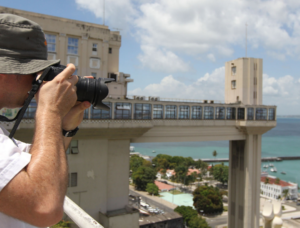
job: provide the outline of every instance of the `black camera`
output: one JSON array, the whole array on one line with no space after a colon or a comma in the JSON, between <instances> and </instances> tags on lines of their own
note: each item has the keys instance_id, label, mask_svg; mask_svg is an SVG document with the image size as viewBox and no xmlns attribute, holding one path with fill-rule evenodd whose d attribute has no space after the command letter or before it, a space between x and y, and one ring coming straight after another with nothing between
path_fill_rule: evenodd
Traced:
<instances>
[{"instance_id":1,"label":"black camera","mask_svg":"<svg viewBox=\"0 0 300 228\"><path fill-rule=\"evenodd\" d=\"M106 78L98 78L96 79L86 78L79 76L78 77L78 81L76 85L77 89L77 93L78 101L88 101L92 104L94 109L101 109L108 110L111 108L101 102L103 101L101 100L105 99L108 94L109 91L105 83L108 83L112 81L116 81L114 79ZM60 73L67 67L62 65L58 64L50 67L50 69L47 74L43 80L46 81L50 81Z\"/></svg>"}]
</instances>

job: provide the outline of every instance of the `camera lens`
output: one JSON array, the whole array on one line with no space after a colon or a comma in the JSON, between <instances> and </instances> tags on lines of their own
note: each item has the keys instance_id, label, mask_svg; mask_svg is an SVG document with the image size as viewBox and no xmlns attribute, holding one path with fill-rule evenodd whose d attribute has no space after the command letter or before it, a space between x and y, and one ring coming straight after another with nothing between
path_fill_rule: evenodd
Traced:
<instances>
[{"instance_id":1,"label":"camera lens","mask_svg":"<svg viewBox=\"0 0 300 228\"><path fill-rule=\"evenodd\" d=\"M109 110L110 108L101 102L107 96L109 91L108 90L107 86L105 84L105 80L101 78L95 79L86 78L78 76L78 81L76 85L77 89L77 96L78 96L77 100L80 101L88 101L92 104L95 109L100 109Z\"/></svg>"}]
</instances>

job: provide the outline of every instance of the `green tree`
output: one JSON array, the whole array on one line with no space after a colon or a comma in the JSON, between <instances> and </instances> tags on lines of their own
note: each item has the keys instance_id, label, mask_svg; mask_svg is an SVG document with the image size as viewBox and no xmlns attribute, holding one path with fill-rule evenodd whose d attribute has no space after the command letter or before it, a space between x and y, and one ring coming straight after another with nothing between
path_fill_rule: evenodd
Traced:
<instances>
[{"instance_id":1,"label":"green tree","mask_svg":"<svg viewBox=\"0 0 300 228\"><path fill-rule=\"evenodd\" d=\"M188 168L187 167L183 165L180 165L176 167L175 170L176 173L174 178L175 178L176 181L181 182L185 184L184 182L185 182L186 177L188 170Z\"/></svg>"},{"instance_id":2,"label":"green tree","mask_svg":"<svg viewBox=\"0 0 300 228\"><path fill-rule=\"evenodd\" d=\"M146 187L146 191L151 195L159 195L159 189L156 185L152 183L148 183Z\"/></svg>"},{"instance_id":3,"label":"green tree","mask_svg":"<svg viewBox=\"0 0 300 228\"><path fill-rule=\"evenodd\" d=\"M217 157L217 151L215 150L214 149L213 153L212 153L215 158Z\"/></svg>"},{"instance_id":4,"label":"green tree","mask_svg":"<svg viewBox=\"0 0 300 228\"><path fill-rule=\"evenodd\" d=\"M269 178L267 176L264 182L265 184L269 184L270 182Z\"/></svg>"},{"instance_id":5,"label":"green tree","mask_svg":"<svg viewBox=\"0 0 300 228\"><path fill-rule=\"evenodd\" d=\"M137 189L144 191L146 190L146 187L148 183L154 183L154 181L156 178L156 171L153 169L154 168L141 166L136 171L132 173L132 179Z\"/></svg>"},{"instance_id":6,"label":"green tree","mask_svg":"<svg viewBox=\"0 0 300 228\"><path fill-rule=\"evenodd\" d=\"M189 206L177 206L174 211L182 215L185 223L189 228L210 228L205 219L204 219L200 216L199 218L197 211L191 207Z\"/></svg>"},{"instance_id":7,"label":"green tree","mask_svg":"<svg viewBox=\"0 0 300 228\"><path fill-rule=\"evenodd\" d=\"M222 197L220 192L218 188L215 188L211 186L199 186L194 190L193 195L194 206L199 213L202 211L205 213L222 213L223 211L223 206Z\"/></svg>"},{"instance_id":8,"label":"green tree","mask_svg":"<svg viewBox=\"0 0 300 228\"><path fill-rule=\"evenodd\" d=\"M283 197L286 199L289 195L289 190L288 189L284 189L282 193L283 193Z\"/></svg>"},{"instance_id":9,"label":"green tree","mask_svg":"<svg viewBox=\"0 0 300 228\"><path fill-rule=\"evenodd\" d=\"M280 178L277 177L275 180L275 184L280 184Z\"/></svg>"},{"instance_id":10,"label":"green tree","mask_svg":"<svg viewBox=\"0 0 300 228\"><path fill-rule=\"evenodd\" d=\"M136 171L138 168L142 166L144 161L147 161L141 157L140 157L137 155L132 155L130 158L130 170L132 170L132 172Z\"/></svg>"},{"instance_id":11,"label":"green tree","mask_svg":"<svg viewBox=\"0 0 300 228\"><path fill-rule=\"evenodd\" d=\"M220 181L224 186L224 183L228 183L228 166L225 166L221 164L218 164L214 166L213 173L214 179Z\"/></svg>"}]
</instances>

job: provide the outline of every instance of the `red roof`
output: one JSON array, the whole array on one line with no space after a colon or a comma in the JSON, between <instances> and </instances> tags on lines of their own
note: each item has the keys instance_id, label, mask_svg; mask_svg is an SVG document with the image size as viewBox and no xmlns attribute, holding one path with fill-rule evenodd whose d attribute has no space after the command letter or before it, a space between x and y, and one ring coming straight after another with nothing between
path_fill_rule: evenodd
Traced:
<instances>
[{"instance_id":1,"label":"red roof","mask_svg":"<svg viewBox=\"0 0 300 228\"><path fill-rule=\"evenodd\" d=\"M274 178L268 177L269 179L269 184L273 184L283 186L281 187L293 186L293 185L287 182L280 180L279 184L277 184L275 183L276 179ZM262 177L261 178L261 182L265 182L266 177L264 176Z\"/></svg>"},{"instance_id":2,"label":"red roof","mask_svg":"<svg viewBox=\"0 0 300 228\"><path fill-rule=\"evenodd\" d=\"M196 169L188 169L188 171L187 175L191 175L192 173L196 172L196 174L200 174L201 173L200 170Z\"/></svg>"},{"instance_id":3,"label":"red roof","mask_svg":"<svg viewBox=\"0 0 300 228\"><path fill-rule=\"evenodd\" d=\"M176 188L174 186L160 182L155 180L154 182L157 187L158 187L160 191L164 190L168 190L169 191L171 189Z\"/></svg>"}]
</instances>

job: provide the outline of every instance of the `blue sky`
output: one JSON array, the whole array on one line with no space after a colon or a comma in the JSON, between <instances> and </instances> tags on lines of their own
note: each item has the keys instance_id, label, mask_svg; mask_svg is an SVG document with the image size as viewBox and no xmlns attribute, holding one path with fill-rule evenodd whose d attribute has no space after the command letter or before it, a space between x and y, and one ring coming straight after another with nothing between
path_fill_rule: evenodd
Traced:
<instances>
[{"instance_id":1,"label":"blue sky","mask_svg":"<svg viewBox=\"0 0 300 228\"><path fill-rule=\"evenodd\" d=\"M226 61L245 56L245 24L248 23L248 57L263 58L264 66L263 72L264 94L263 103L277 105L278 114L285 115L291 114L300 116L300 75L299 71L300 41L300 0L253 0L249 1L241 0L130 0L106 0L105 23L111 30L121 29L122 39L122 46L120 50L120 72L130 73L135 82L129 84L128 94L133 95L159 96L164 98L207 99L224 100L224 65ZM101 24L103 23L103 0L15 0L11 1L0 0L0 5L7 7L67 18Z\"/></svg>"}]
</instances>

